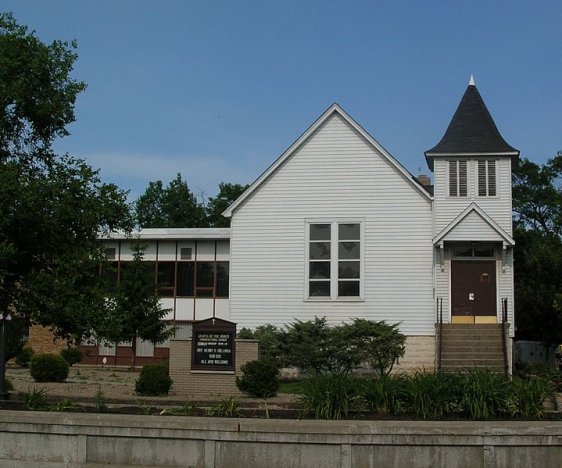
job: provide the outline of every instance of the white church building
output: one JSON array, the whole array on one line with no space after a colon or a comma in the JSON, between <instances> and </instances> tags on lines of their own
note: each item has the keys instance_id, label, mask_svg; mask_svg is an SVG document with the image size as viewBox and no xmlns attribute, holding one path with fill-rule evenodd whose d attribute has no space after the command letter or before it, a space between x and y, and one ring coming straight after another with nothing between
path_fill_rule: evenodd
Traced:
<instances>
[{"instance_id":1,"label":"white church building","mask_svg":"<svg viewBox=\"0 0 562 468\"><path fill-rule=\"evenodd\" d=\"M230 229L145 229L136 234L148 246L144 260L154 262L158 288L163 306L170 309L167 320L176 327L178 337L188 337L193 322L215 316L251 329L264 324L283 326L294 321L325 317L333 325L356 317L399 324L400 329L407 337L407 354L401 361L402 368L493 367L508 369L513 329L513 260L511 168L520 153L502 138L472 79L441 141L424 153L435 184L412 175L336 103L329 107L223 214L231 219ZM127 237L115 236L104 241L110 259L118 269L133 257ZM90 363L105 358L113 363L128 362L129 347L89 346ZM156 347L144 342L139 348L139 362L167 356L167 344ZM483 346L485 336L491 340Z\"/></svg>"}]
</instances>

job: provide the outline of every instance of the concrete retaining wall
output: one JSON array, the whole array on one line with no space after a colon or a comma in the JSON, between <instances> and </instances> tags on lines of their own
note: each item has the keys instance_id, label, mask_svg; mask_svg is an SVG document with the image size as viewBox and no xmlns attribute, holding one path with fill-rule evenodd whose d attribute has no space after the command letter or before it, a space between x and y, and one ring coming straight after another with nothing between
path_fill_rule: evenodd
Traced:
<instances>
[{"instance_id":1,"label":"concrete retaining wall","mask_svg":"<svg viewBox=\"0 0 562 468\"><path fill-rule=\"evenodd\" d=\"M534 466L558 468L562 465L562 422L444 422L376 421L313 421L146 416L0 411L0 465L4 468L25 468L126 466L228 468L286 468L439 467L499 467L512 468Z\"/></svg>"}]
</instances>

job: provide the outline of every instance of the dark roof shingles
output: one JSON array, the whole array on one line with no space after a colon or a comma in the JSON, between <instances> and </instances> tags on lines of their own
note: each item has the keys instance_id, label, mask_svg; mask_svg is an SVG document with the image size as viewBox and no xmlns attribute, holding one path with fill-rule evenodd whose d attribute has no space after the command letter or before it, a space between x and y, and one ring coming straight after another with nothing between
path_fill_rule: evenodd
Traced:
<instances>
[{"instance_id":1,"label":"dark roof shingles","mask_svg":"<svg viewBox=\"0 0 562 468\"><path fill-rule=\"evenodd\" d=\"M425 152L426 156L431 155L463 153L518 153L518 151L507 143L500 134L475 85L469 85L463 96L444 136L438 144Z\"/></svg>"}]
</instances>

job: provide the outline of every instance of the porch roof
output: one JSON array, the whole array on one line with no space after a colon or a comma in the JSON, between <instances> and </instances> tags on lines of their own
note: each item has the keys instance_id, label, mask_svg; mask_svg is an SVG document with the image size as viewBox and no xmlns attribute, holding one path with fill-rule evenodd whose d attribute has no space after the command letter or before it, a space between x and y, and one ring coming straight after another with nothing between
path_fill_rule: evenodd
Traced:
<instances>
[{"instance_id":1,"label":"porch roof","mask_svg":"<svg viewBox=\"0 0 562 468\"><path fill-rule=\"evenodd\" d=\"M515 242L513 238L500 227L491 217L487 215L483 209L473 202L458 216L438 234L433 238L433 244L438 245L445 241L490 241L501 242L509 246L514 246Z\"/></svg>"}]
</instances>

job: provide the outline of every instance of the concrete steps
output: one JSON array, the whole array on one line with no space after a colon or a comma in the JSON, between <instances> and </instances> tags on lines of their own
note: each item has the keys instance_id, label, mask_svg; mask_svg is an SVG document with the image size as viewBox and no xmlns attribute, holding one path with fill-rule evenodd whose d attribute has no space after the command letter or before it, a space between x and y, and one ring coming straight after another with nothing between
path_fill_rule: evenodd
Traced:
<instances>
[{"instance_id":1,"label":"concrete steps","mask_svg":"<svg viewBox=\"0 0 562 468\"><path fill-rule=\"evenodd\" d=\"M501 324L443 324L441 340L441 370L448 371L466 370L474 368L481 369L488 369L500 372L504 372L504 362L502 334Z\"/></svg>"}]
</instances>

